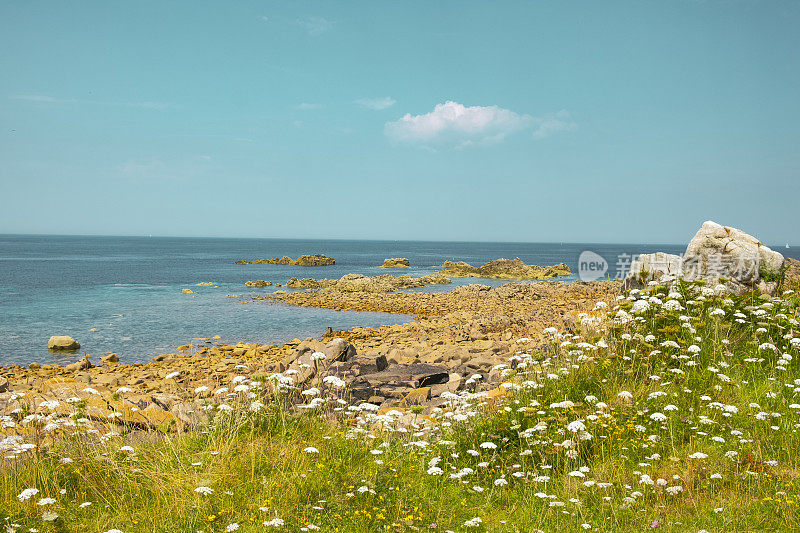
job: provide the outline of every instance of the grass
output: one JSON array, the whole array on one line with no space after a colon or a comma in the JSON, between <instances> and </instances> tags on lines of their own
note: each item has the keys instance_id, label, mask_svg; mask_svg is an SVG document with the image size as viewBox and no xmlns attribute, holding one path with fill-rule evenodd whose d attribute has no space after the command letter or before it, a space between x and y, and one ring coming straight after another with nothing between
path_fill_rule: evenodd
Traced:
<instances>
[{"instance_id":1,"label":"grass","mask_svg":"<svg viewBox=\"0 0 800 533\"><path fill-rule=\"evenodd\" d=\"M504 384L490 391L460 393L427 416L411 411L377 412L369 404L347 405L346 391L320 382L318 400L309 401L283 376L263 376L243 390L218 396L207 407L215 415L210 426L190 433L168 434L121 429L107 434L95 433L78 416L60 419L39 406L39 416L15 421L22 440L4 442L3 476L0 485L0 517L11 531L265 531L537 531L788 531L800 529L800 436L798 297L732 296L702 284L678 282L673 287L657 286L582 315L580 335L546 330L552 344L546 355L521 342L519 352L506 364L495 367ZM291 405L302 396L312 408L296 409ZM39 492L23 501L19 496L29 487Z\"/></svg>"}]
</instances>

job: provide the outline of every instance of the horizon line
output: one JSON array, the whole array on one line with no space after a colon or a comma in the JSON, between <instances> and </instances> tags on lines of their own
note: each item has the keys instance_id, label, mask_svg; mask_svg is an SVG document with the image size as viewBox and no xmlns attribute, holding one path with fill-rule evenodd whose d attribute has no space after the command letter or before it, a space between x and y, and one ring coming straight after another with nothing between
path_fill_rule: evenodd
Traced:
<instances>
[{"instance_id":1,"label":"horizon line","mask_svg":"<svg viewBox=\"0 0 800 533\"><path fill-rule=\"evenodd\" d=\"M224 239L247 240L297 240L326 241L361 242L416 242L439 243L469 243L492 244L553 244L562 245L566 244L573 245L583 244L592 245L644 245L685 247L687 243L653 242L621 242L579 241L519 241L459 240L437 239L388 239L366 238L326 237L254 237L232 236L212 236L129 234L54 234L46 233L0 233L0 237L77 237L100 238L144 238L167 239Z\"/></svg>"}]
</instances>

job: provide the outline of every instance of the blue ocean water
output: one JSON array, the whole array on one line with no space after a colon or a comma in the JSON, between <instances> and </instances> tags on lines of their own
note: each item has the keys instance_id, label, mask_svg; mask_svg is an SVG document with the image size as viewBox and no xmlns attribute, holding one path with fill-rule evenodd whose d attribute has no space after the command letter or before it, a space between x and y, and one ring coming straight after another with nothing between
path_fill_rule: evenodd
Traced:
<instances>
[{"instance_id":1,"label":"blue ocean water","mask_svg":"<svg viewBox=\"0 0 800 533\"><path fill-rule=\"evenodd\" d=\"M528 264L548 265L565 262L575 271L580 253L589 249L607 258L613 278L618 255L647 253L659 250L680 254L686 246L543 243L498 243L251 239L0 235L0 364L65 363L89 353L96 357L115 351L123 363L145 362L155 355L171 351L195 338L219 335L224 342L281 343L295 338L318 337L329 327L336 329L408 322L409 316L301 308L261 301L251 302L247 295L274 291L278 288L246 289L244 281L262 279L284 284L291 277L337 278L349 272L375 276L388 271L379 267L386 257L409 257L413 268L401 271L415 276L433 273L444 260L462 260L478 265L493 259L519 257ZM233 265L236 260L307 254L323 253L336 259L334 267L300 267L285 265ZM50 335L71 335L83 345L77 355L50 353L46 347ZM479 282L496 285L499 281L455 278L453 285L428 287L420 290L449 290L455 285ZM193 296L180 293L183 288L195 290ZM207 281L215 282L213 287L195 285ZM227 298L232 293L241 298Z\"/></svg>"}]
</instances>

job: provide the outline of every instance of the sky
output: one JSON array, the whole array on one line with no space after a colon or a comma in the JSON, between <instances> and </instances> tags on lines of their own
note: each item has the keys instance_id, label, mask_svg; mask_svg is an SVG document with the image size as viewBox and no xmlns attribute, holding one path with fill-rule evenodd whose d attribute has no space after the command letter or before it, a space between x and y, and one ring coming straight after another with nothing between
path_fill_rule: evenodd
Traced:
<instances>
[{"instance_id":1,"label":"sky","mask_svg":"<svg viewBox=\"0 0 800 533\"><path fill-rule=\"evenodd\" d=\"M0 233L137 235L486 241L686 243L706 219L740 228L768 243L800 243L800 7L798 0L476 1L237 1L5 1L0 9Z\"/></svg>"}]
</instances>

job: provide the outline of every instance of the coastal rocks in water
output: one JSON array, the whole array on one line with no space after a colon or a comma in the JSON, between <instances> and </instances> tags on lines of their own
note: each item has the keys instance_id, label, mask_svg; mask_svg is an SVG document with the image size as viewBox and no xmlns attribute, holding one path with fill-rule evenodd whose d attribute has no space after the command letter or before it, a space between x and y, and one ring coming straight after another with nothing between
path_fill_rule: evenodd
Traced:
<instances>
[{"instance_id":1,"label":"coastal rocks in water","mask_svg":"<svg viewBox=\"0 0 800 533\"><path fill-rule=\"evenodd\" d=\"M718 224L712 221L706 221L689 243L683 259L683 274L685 278L693 280L702 279L710 283L718 283L720 278L727 278L726 285L735 292L743 293L757 288L766 293L774 293L782 275L784 257L761 243L758 239L740 230Z\"/></svg>"},{"instance_id":2,"label":"coastal rocks in water","mask_svg":"<svg viewBox=\"0 0 800 533\"><path fill-rule=\"evenodd\" d=\"M325 254L315 254L313 255L302 255L295 259L285 256L279 258L277 257L269 259L259 259L251 261L240 260L235 262L234 264L275 264L301 266L329 266L335 264L335 259L324 255Z\"/></svg>"},{"instance_id":3,"label":"coastal rocks in water","mask_svg":"<svg viewBox=\"0 0 800 533\"><path fill-rule=\"evenodd\" d=\"M384 260L382 268L410 268L410 263L407 258L388 258Z\"/></svg>"},{"instance_id":4,"label":"coastal rocks in water","mask_svg":"<svg viewBox=\"0 0 800 533\"><path fill-rule=\"evenodd\" d=\"M439 274L434 274L416 278L407 275L397 276L388 274L377 276L366 276L359 274L347 274L338 280L324 279L317 280L308 278L304 279L291 278L285 286L292 288L319 289L335 290L342 292L360 292L381 293L392 292L402 289L416 288L436 284L450 284L450 279Z\"/></svg>"},{"instance_id":5,"label":"coastal rocks in water","mask_svg":"<svg viewBox=\"0 0 800 533\"><path fill-rule=\"evenodd\" d=\"M48 342L48 349L53 350L59 350L72 351L76 350L80 348L80 344L73 338L69 336L51 336Z\"/></svg>"},{"instance_id":6,"label":"coastal rocks in water","mask_svg":"<svg viewBox=\"0 0 800 533\"><path fill-rule=\"evenodd\" d=\"M648 285L650 281L660 282L664 277L665 280L674 279L682 275L682 258L678 255L661 252L657 252L652 254L640 254L636 259L632 261L629 272L625 279L623 289L641 289Z\"/></svg>"},{"instance_id":7,"label":"coastal rocks in water","mask_svg":"<svg viewBox=\"0 0 800 533\"><path fill-rule=\"evenodd\" d=\"M486 263L478 268L462 261L456 262L446 261L442 264L440 274L453 277L472 277L514 279L545 279L568 275L572 272L565 263L544 267L533 265L528 265L518 258L512 260L501 258Z\"/></svg>"},{"instance_id":8,"label":"coastal rocks in water","mask_svg":"<svg viewBox=\"0 0 800 533\"><path fill-rule=\"evenodd\" d=\"M182 294L192 294L195 292L192 290L187 288L183 288L185 289L182 289Z\"/></svg>"},{"instance_id":9,"label":"coastal rocks in water","mask_svg":"<svg viewBox=\"0 0 800 533\"><path fill-rule=\"evenodd\" d=\"M271 286L274 284L270 281L261 280L258 280L254 281L248 281L244 283L248 287L266 287Z\"/></svg>"}]
</instances>

